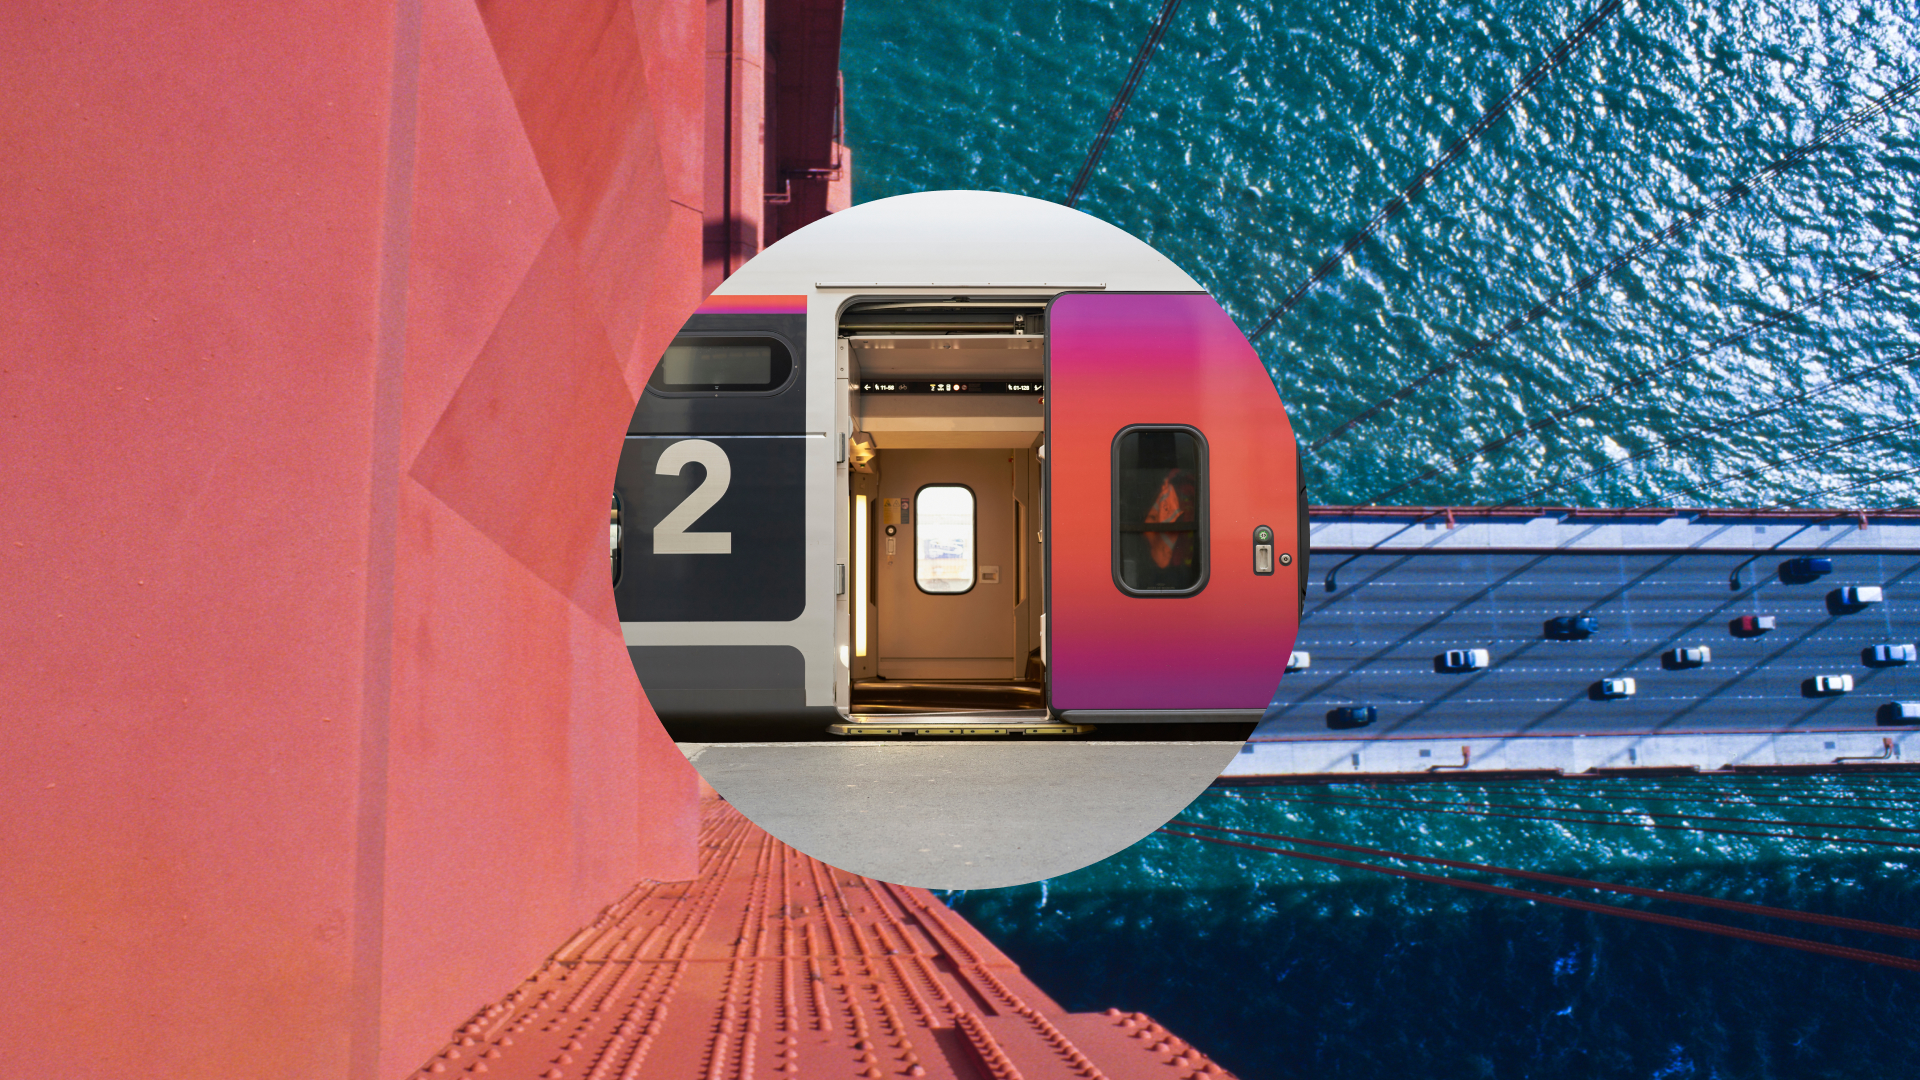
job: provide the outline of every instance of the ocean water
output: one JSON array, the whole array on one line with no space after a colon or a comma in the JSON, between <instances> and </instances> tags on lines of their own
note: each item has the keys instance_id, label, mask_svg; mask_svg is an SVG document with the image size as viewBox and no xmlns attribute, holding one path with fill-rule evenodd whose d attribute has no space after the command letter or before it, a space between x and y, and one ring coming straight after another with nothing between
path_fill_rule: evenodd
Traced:
<instances>
[{"instance_id":1,"label":"ocean water","mask_svg":"<svg viewBox=\"0 0 1920 1080\"><path fill-rule=\"evenodd\" d=\"M1915 1075L1920 973L1629 919L1184 838L1162 832L1097 865L1035 885L948 897L1067 1009L1142 1009L1246 1079L1289 1078L1903 1078ZM1920 831L1910 779L1888 777L1601 781L1214 789L1168 827L1195 822L1913 927L1920 923ZM1321 849L1320 854L1920 960L1920 942L1891 936ZM1822 838L1802 840L1646 828L1647 822L1752 833L1778 832ZM1701 816L1845 825L1825 828L1705 821ZM1493 803L1506 818L1483 817L1470 803ZM1315 849L1217 833L1272 848Z\"/></svg>"},{"instance_id":2,"label":"ocean water","mask_svg":"<svg viewBox=\"0 0 1920 1080\"><path fill-rule=\"evenodd\" d=\"M1847 282L1920 251L1920 104L1910 98L1762 183L1754 176L1920 74L1920 6L1888 0L1630 0L1350 259L1256 341L1305 444L1470 347L1744 181L1752 191L1581 292L1550 303L1548 314L1308 455L1310 494L1318 502L1687 505L1902 506L1920 504L1920 428L1899 428L1920 414L1920 261L1847 289ZM1079 206L1151 242L1207 286L1247 331L1573 30L1594 7L1378 0L1209 4L1182 4ZM842 54L857 201L940 187L989 189L1063 199L1159 6L1150 0L898 5L849 0ZM1478 458L1474 448L1589 397L1595 404ZM1671 363L1674 367L1636 387L1618 384ZM1713 343L1775 320L1727 348Z\"/></svg>"},{"instance_id":3,"label":"ocean water","mask_svg":"<svg viewBox=\"0 0 1920 1080\"><path fill-rule=\"evenodd\" d=\"M1920 504L1920 258L1920 159L1920 95L1848 124L1920 74L1920 9L1911 3L1630 0L1321 285L1255 339L1308 452L1310 495L1318 503L1903 507ZM1916 1074L1920 972L1159 834L1085 871L1031 886L950 897L1065 1006L1149 1011L1244 1077L1908 1077ZM1186 0L1141 83L1079 207L1150 241L1204 283L1249 332L1596 7L1377 0L1223 4ZM1194 821L1920 927L1916 858L1920 788L1901 776L1213 791L1183 816ZM849 0L842 54L857 200L936 188L983 188L1063 198L1159 6L1149 0L905 5ZM1348 858L1913 958L1920 950L1902 938L1330 852ZM1632 816L1631 811L1827 823L1818 829ZM1349 418L1425 376L1400 403L1342 431ZM1581 290L1575 284L1639 245L1641 254ZM1837 131L1826 145L1770 176L1768 166ZM1559 412L1562 417L1482 454L1477 448ZM1498 817L1445 802L1519 805Z\"/></svg>"}]
</instances>

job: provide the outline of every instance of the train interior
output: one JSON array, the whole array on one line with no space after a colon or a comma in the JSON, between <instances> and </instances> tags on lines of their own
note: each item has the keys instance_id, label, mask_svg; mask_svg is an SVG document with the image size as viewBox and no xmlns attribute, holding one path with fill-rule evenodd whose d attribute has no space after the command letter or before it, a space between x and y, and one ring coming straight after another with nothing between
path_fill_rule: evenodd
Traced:
<instances>
[{"instance_id":1,"label":"train interior","mask_svg":"<svg viewBox=\"0 0 1920 1080\"><path fill-rule=\"evenodd\" d=\"M855 720L936 714L1029 720L1047 715L1047 671L1042 647L1044 604L1041 468L1044 443L1044 300L956 299L856 303L845 310L838 330L847 359L850 424L850 711Z\"/></svg>"}]
</instances>

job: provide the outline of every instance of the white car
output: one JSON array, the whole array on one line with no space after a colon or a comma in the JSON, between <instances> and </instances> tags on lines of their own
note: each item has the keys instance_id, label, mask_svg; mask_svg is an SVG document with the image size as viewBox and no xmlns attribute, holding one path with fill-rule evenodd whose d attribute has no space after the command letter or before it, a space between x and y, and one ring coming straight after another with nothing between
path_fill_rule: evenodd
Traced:
<instances>
[{"instance_id":1,"label":"white car","mask_svg":"<svg viewBox=\"0 0 1920 1080\"><path fill-rule=\"evenodd\" d=\"M1700 667L1712 661L1711 647L1677 648L1669 651L1666 655L1667 660L1675 667Z\"/></svg>"},{"instance_id":2,"label":"white car","mask_svg":"<svg viewBox=\"0 0 1920 1080\"><path fill-rule=\"evenodd\" d=\"M1836 589L1830 594L1836 604L1841 607L1858 608L1880 603L1885 599L1882 587L1876 586L1853 586Z\"/></svg>"},{"instance_id":3,"label":"white car","mask_svg":"<svg viewBox=\"0 0 1920 1080\"><path fill-rule=\"evenodd\" d=\"M1615 699L1633 696L1637 693L1637 684L1635 679L1630 677L1600 679L1595 685L1596 696L1603 699Z\"/></svg>"},{"instance_id":4,"label":"white car","mask_svg":"<svg viewBox=\"0 0 1920 1080\"><path fill-rule=\"evenodd\" d=\"M1311 664L1310 653L1305 651L1294 651L1290 653L1286 668L1287 672L1306 670L1310 668Z\"/></svg>"},{"instance_id":5,"label":"white car","mask_svg":"<svg viewBox=\"0 0 1920 1080\"><path fill-rule=\"evenodd\" d=\"M1487 668L1490 663L1490 651L1483 648L1476 649L1449 650L1440 658L1441 668L1451 672L1466 672Z\"/></svg>"},{"instance_id":6,"label":"white car","mask_svg":"<svg viewBox=\"0 0 1920 1080\"><path fill-rule=\"evenodd\" d=\"M1912 643L1902 643L1900 644L1885 644L1873 646L1868 650L1868 662L1877 665L1888 665L1914 663L1916 659L1916 645Z\"/></svg>"},{"instance_id":7,"label":"white car","mask_svg":"<svg viewBox=\"0 0 1920 1080\"><path fill-rule=\"evenodd\" d=\"M1813 693L1817 695L1835 695L1848 693L1853 690L1853 677L1849 674L1840 674L1836 675L1817 675L1811 680Z\"/></svg>"}]
</instances>

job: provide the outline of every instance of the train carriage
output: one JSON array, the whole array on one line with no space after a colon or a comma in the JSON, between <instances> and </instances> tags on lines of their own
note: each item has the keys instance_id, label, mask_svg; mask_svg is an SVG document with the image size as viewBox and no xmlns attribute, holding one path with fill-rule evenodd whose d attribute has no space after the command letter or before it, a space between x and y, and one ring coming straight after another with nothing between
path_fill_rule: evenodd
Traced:
<instances>
[{"instance_id":1,"label":"train carriage","mask_svg":"<svg viewBox=\"0 0 1920 1080\"><path fill-rule=\"evenodd\" d=\"M1044 201L988 192L931 192L858 205L781 239L727 280L672 341L637 402L615 480L611 558L624 637L648 699L671 729L710 738L782 732L1058 732L1098 723L1256 720L1272 699L1296 637L1308 554L1297 446L1274 383L1241 333L1202 287L1144 243L1090 216Z\"/></svg>"}]
</instances>

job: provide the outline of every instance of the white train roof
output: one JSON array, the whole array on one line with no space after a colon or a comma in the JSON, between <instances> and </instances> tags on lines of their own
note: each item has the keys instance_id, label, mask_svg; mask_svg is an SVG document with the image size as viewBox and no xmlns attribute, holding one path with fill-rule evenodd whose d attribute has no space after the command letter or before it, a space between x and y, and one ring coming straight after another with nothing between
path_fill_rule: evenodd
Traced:
<instances>
[{"instance_id":1,"label":"white train roof","mask_svg":"<svg viewBox=\"0 0 1920 1080\"><path fill-rule=\"evenodd\" d=\"M1154 248L1114 225L1056 203L1013 194L977 191L935 191L903 195L860 204L818 220L761 251L715 291L722 295L795 295L822 290L855 292L961 288L987 292L1054 291L1071 288L1101 288L1111 291L1204 291L1202 286Z\"/></svg>"}]
</instances>

